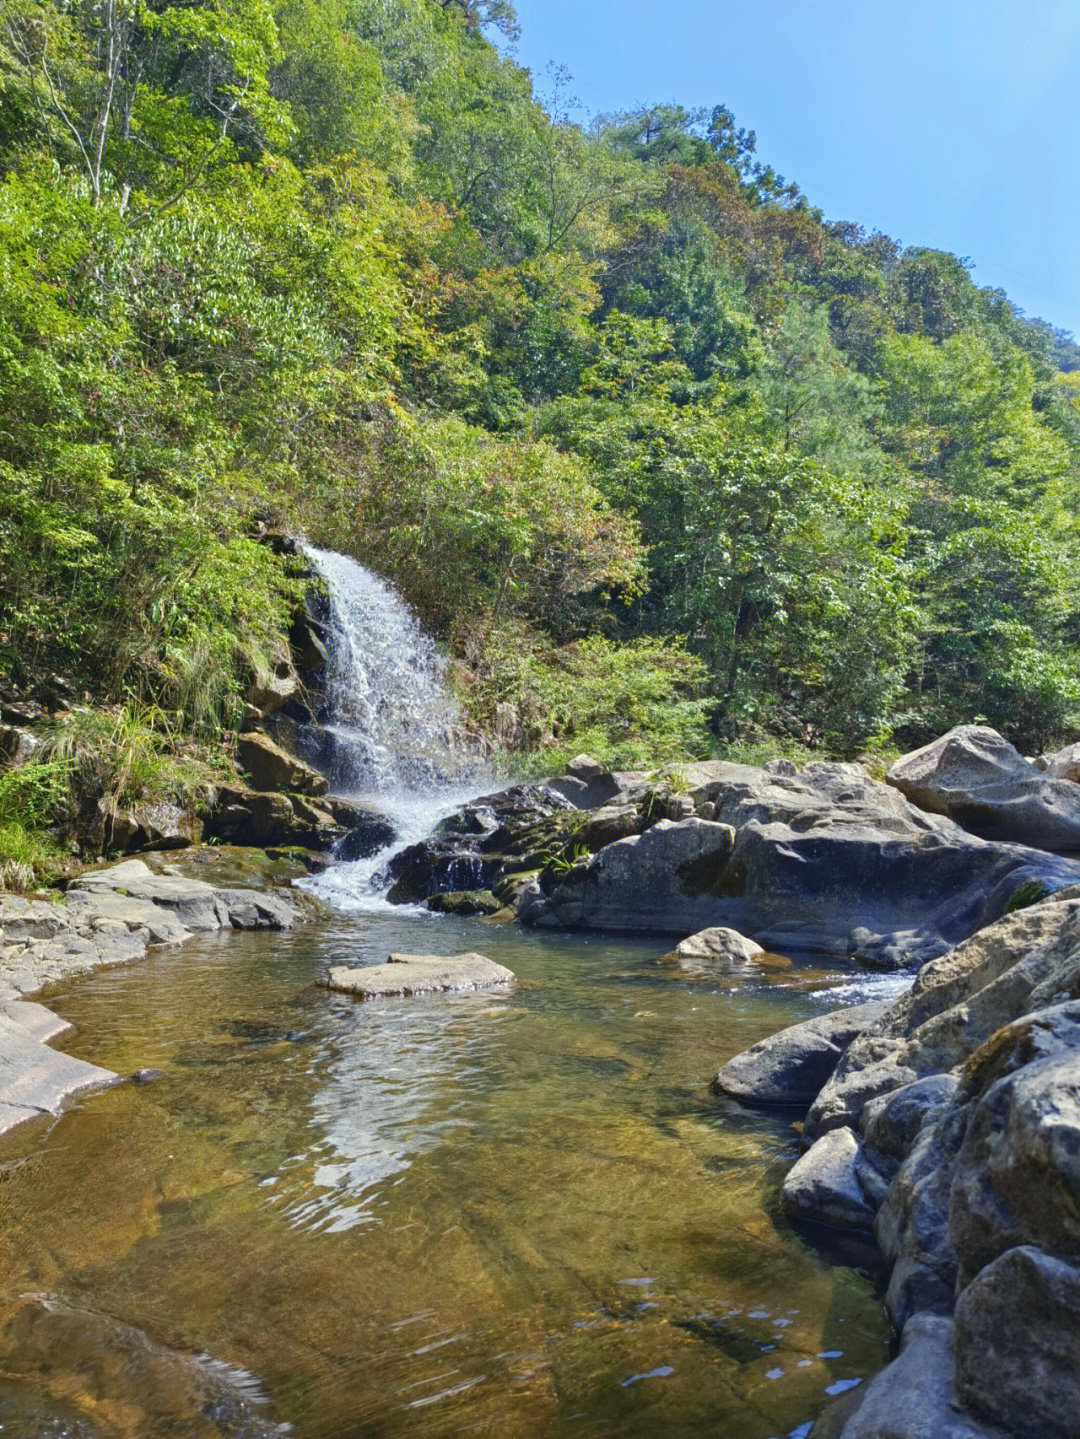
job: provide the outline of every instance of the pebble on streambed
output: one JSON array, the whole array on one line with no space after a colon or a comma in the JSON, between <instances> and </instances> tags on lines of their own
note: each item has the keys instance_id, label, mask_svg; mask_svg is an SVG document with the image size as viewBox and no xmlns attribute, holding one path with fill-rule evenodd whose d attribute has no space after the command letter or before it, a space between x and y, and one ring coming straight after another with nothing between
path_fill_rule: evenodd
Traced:
<instances>
[{"instance_id":1,"label":"pebble on streambed","mask_svg":"<svg viewBox=\"0 0 1080 1439\"><path fill-rule=\"evenodd\" d=\"M463 992L512 985L516 980L514 973L475 951L452 956L418 955L391 953L385 964L362 967L333 966L319 982L324 987L363 999Z\"/></svg>"}]
</instances>

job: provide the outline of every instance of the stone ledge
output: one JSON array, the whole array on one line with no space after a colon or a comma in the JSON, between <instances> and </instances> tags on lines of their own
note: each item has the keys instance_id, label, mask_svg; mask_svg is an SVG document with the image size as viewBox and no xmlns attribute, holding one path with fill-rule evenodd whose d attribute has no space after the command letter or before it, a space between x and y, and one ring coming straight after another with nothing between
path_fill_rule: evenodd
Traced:
<instances>
[{"instance_id":1,"label":"stone ledge","mask_svg":"<svg viewBox=\"0 0 1080 1439\"><path fill-rule=\"evenodd\" d=\"M291 928L298 909L283 897L251 889L219 887L172 872L155 873L140 860L130 860L84 874L71 885L63 900L40 900L0 894L0 1133L44 1114L57 1115L68 1098L79 1091L119 1082L116 1074L49 1047L47 1042L70 1026L39 1004L26 1003L23 996L91 970L140 958L151 945L182 942L196 933L226 929Z\"/></svg>"}]
</instances>

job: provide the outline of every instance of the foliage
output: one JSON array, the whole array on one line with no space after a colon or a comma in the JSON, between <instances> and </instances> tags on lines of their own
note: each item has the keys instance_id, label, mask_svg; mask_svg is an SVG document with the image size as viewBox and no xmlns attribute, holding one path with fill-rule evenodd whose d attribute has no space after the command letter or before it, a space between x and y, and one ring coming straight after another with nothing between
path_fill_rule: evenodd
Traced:
<instances>
[{"instance_id":1,"label":"foliage","mask_svg":"<svg viewBox=\"0 0 1080 1439\"><path fill-rule=\"evenodd\" d=\"M209 0L145 5L129 0L0 1L0 667L31 690L59 672L93 703L53 745L77 777L94 745L105 755L94 781L110 794L185 792L183 744L220 745L240 720L246 687L286 657L288 628L306 583L301 562L260 542L268 528L296 529L352 552L395 580L459 658L471 712L491 729L500 703L520 712L517 744L547 763L584 748L623 763L659 763L725 745L801 742L848 753L983 715L1028 747L1070 734L1080 718L1080 597L1074 577L1080 450L1076 344L973 282L965 260L829 221L757 154L757 140L722 103L701 112L663 103L576 126L562 73L543 102L503 46L518 24L508 0Z\"/></svg>"}]
</instances>

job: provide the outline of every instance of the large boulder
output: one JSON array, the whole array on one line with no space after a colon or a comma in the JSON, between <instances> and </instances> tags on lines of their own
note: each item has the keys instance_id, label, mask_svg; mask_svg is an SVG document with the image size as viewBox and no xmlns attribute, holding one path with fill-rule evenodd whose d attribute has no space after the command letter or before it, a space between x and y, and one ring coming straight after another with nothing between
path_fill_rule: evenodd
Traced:
<instances>
[{"instance_id":1,"label":"large boulder","mask_svg":"<svg viewBox=\"0 0 1080 1439\"><path fill-rule=\"evenodd\" d=\"M665 933L705 929L715 918L715 889L731 855L736 835L730 826L694 818L678 822L663 820L642 833L605 846L596 855L570 866L565 872L550 871L548 894L538 887L535 894L521 899L518 912L524 921L548 927L648 931Z\"/></svg>"},{"instance_id":2,"label":"large boulder","mask_svg":"<svg viewBox=\"0 0 1080 1439\"><path fill-rule=\"evenodd\" d=\"M1074 783L1080 783L1080 744L1074 743L1060 750L1041 757L1036 763L1037 767L1053 779L1068 781Z\"/></svg>"},{"instance_id":3,"label":"large boulder","mask_svg":"<svg viewBox=\"0 0 1080 1439\"><path fill-rule=\"evenodd\" d=\"M1080 788L1069 778L1057 778L1053 765L1045 769L1024 757L995 730L982 726L966 725L957 727L935 741L898 759L886 775L887 781L923 810L949 816L964 828L984 838L1019 843L1048 850L1063 851L1080 850Z\"/></svg>"},{"instance_id":4,"label":"large boulder","mask_svg":"<svg viewBox=\"0 0 1080 1439\"><path fill-rule=\"evenodd\" d=\"M975 935L920 971L909 993L892 1003L877 1021L852 1042L809 1111L808 1125L813 1133L858 1122L866 1103L921 1078L957 1069L998 1030L1035 1008L1049 1004L1061 989L1080 982L1080 898L1062 896L1014 913Z\"/></svg>"},{"instance_id":5,"label":"large boulder","mask_svg":"<svg viewBox=\"0 0 1080 1439\"><path fill-rule=\"evenodd\" d=\"M968 1074L969 1088L979 1088L996 1073L1002 1073L975 1102L952 1182L949 1222L950 1238L963 1274L970 1277L1008 1249L1029 1243L1059 1254L1080 1254L1080 1001L1073 1001L1025 1017L996 1034L984 1055L975 1055Z\"/></svg>"},{"instance_id":6,"label":"large boulder","mask_svg":"<svg viewBox=\"0 0 1080 1439\"><path fill-rule=\"evenodd\" d=\"M953 1324L949 1318L921 1315L909 1322L903 1333L899 1355L870 1382L842 1400L831 1410L827 1410L811 1430L810 1439L1007 1439L999 1430L987 1427L957 1409L954 1382L954 1364L951 1344Z\"/></svg>"},{"instance_id":7,"label":"large boulder","mask_svg":"<svg viewBox=\"0 0 1080 1439\"><path fill-rule=\"evenodd\" d=\"M241 768L249 774L253 788L258 791L280 791L315 797L325 795L329 787L326 779L309 765L292 755L262 731L252 731L239 735L237 742L237 758Z\"/></svg>"},{"instance_id":8,"label":"large boulder","mask_svg":"<svg viewBox=\"0 0 1080 1439\"><path fill-rule=\"evenodd\" d=\"M747 1105L807 1107L824 1085L840 1060L846 1047L885 1011L884 1002L842 1008L784 1029L736 1055L719 1069L714 1081L714 1089Z\"/></svg>"},{"instance_id":9,"label":"large boulder","mask_svg":"<svg viewBox=\"0 0 1080 1439\"><path fill-rule=\"evenodd\" d=\"M678 798L695 806L695 818L663 821L604 846L593 858L550 870L518 911L527 923L557 928L628 929L681 934L719 925L747 933L775 953L808 950L853 957L876 968L926 962L1000 916L1018 898L1037 896L1080 881L1080 863L1040 851L976 839L945 817L923 813L892 788L872 781L857 765L812 764L792 775L717 761L684 767Z\"/></svg>"},{"instance_id":10,"label":"large boulder","mask_svg":"<svg viewBox=\"0 0 1080 1439\"><path fill-rule=\"evenodd\" d=\"M955 1321L956 1386L960 1397L978 1415L1004 1427L1014 1439L1075 1439L1080 1429L1080 1270L1029 1245L1009 1250L985 1268L958 1298Z\"/></svg>"}]
</instances>

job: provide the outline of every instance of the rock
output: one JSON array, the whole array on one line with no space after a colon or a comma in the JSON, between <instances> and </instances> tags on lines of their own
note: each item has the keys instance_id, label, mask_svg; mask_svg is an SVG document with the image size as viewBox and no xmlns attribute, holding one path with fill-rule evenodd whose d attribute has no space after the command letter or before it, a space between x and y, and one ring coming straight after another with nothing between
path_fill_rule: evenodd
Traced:
<instances>
[{"instance_id":1,"label":"rock","mask_svg":"<svg viewBox=\"0 0 1080 1439\"><path fill-rule=\"evenodd\" d=\"M671 953L663 958L672 962L689 961L714 961L720 964L745 964L766 953L761 945L734 930L722 927L713 927L701 931L680 942Z\"/></svg>"},{"instance_id":2,"label":"rock","mask_svg":"<svg viewBox=\"0 0 1080 1439\"><path fill-rule=\"evenodd\" d=\"M954 1393L954 1366L951 1349L952 1324L949 1319L927 1315L914 1318L905 1328L898 1357L865 1385L857 1402L845 1396L845 1413L840 1427L832 1427L828 1409L811 1431L810 1439L1006 1439L999 1433L957 1410Z\"/></svg>"},{"instance_id":3,"label":"rock","mask_svg":"<svg viewBox=\"0 0 1080 1439\"><path fill-rule=\"evenodd\" d=\"M241 767L249 773L255 790L287 792L316 797L326 794L329 787L326 779L304 762L291 755L261 730L239 735L237 742L237 757Z\"/></svg>"},{"instance_id":4,"label":"rock","mask_svg":"<svg viewBox=\"0 0 1080 1439\"><path fill-rule=\"evenodd\" d=\"M364 801L327 796L321 803L330 814L335 824L344 828L346 832L334 845L334 859L347 862L371 857L393 843L397 836L395 826L387 816L375 807Z\"/></svg>"},{"instance_id":5,"label":"rock","mask_svg":"<svg viewBox=\"0 0 1080 1439\"><path fill-rule=\"evenodd\" d=\"M1080 744L1073 744L1043 757L1036 764L1051 778L1080 784Z\"/></svg>"},{"instance_id":6,"label":"rock","mask_svg":"<svg viewBox=\"0 0 1080 1439\"><path fill-rule=\"evenodd\" d=\"M935 1074L900 1087L867 1103L861 1114L860 1131L865 1142L881 1153L900 1160L909 1152L924 1122L954 1097L959 1082L954 1074Z\"/></svg>"},{"instance_id":7,"label":"rock","mask_svg":"<svg viewBox=\"0 0 1080 1439\"><path fill-rule=\"evenodd\" d=\"M975 1055L966 1077L975 1089L1002 1070L1006 1071L974 1099L971 1117L957 1161L950 1197L949 1236L960 1265L962 1282L1010 1248L1032 1244L1057 1254L1080 1254L1080 1002L1075 1001L1022 1019L993 1037L982 1066L990 1072L980 1075L980 1055Z\"/></svg>"},{"instance_id":8,"label":"rock","mask_svg":"<svg viewBox=\"0 0 1080 1439\"><path fill-rule=\"evenodd\" d=\"M1043 849L1064 851L1080 849L1080 791L1070 779L1056 777L1050 769L1045 772L1024 757L996 731L982 726L964 725L896 761L886 779L922 809L947 816L982 838L1015 842Z\"/></svg>"},{"instance_id":9,"label":"rock","mask_svg":"<svg viewBox=\"0 0 1080 1439\"><path fill-rule=\"evenodd\" d=\"M621 795L620 785L611 771L587 755L579 755L569 763L561 776L549 782L547 787L570 801L577 809L593 809Z\"/></svg>"},{"instance_id":10,"label":"rock","mask_svg":"<svg viewBox=\"0 0 1080 1439\"><path fill-rule=\"evenodd\" d=\"M1080 1270L1029 1245L1010 1249L985 1268L958 1297L955 1320L956 1387L960 1398L979 1416L1005 1428L1016 1439L1075 1439L1080 1429Z\"/></svg>"},{"instance_id":11,"label":"rock","mask_svg":"<svg viewBox=\"0 0 1080 1439\"><path fill-rule=\"evenodd\" d=\"M102 1434L201 1436L217 1435L237 1439L278 1439L286 1431L258 1414L267 1402L250 1374L204 1355L191 1354L161 1346L142 1331L101 1314L71 1307L52 1295L27 1296L4 1328L5 1379L24 1375L102 1422ZM16 1432L66 1436L74 1432L65 1428ZM79 1429L74 1435L96 1431Z\"/></svg>"},{"instance_id":12,"label":"rock","mask_svg":"<svg viewBox=\"0 0 1080 1439\"><path fill-rule=\"evenodd\" d=\"M107 817L106 842L109 849L128 853L145 850L176 849L199 843L202 837L202 823L193 811L174 804L163 802L145 802L128 808L104 809Z\"/></svg>"},{"instance_id":13,"label":"rock","mask_svg":"<svg viewBox=\"0 0 1080 1439\"><path fill-rule=\"evenodd\" d=\"M104 1087L115 1082L117 1077L107 1070L51 1048L40 1040L34 1030L21 1024L17 1004L0 1012L0 1134L26 1120L46 1114L58 1114L66 1100L82 1090Z\"/></svg>"},{"instance_id":14,"label":"rock","mask_svg":"<svg viewBox=\"0 0 1080 1439\"><path fill-rule=\"evenodd\" d=\"M784 1029L735 1056L720 1068L714 1081L714 1088L746 1104L766 1106L785 1105L805 1107L811 1103L838 1063L847 1045L883 1014L887 1007L883 1002L844 1008Z\"/></svg>"},{"instance_id":15,"label":"rock","mask_svg":"<svg viewBox=\"0 0 1080 1439\"><path fill-rule=\"evenodd\" d=\"M909 993L894 1002L875 1024L853 1042L811 1108L807 1123L814 1134L842 1124L857 1125L864 1105L871 1099L928 1075L944 1073L959 1066L996 1031L1025 1013L1035 992L1053 990L1075 972L1080 949L1080 899L1061 896L1009 915L921 969Z\"/></svg>"},{"instance_id":16,"label":"rock","mask_svg":"<svg viewBox=\"0 0 1080 1439\"><path fill-rule=\"evenodd\" d=\"M735 838L731 827L693 818L679 822L661 821L641 834L608 845L587 862L553 878L550 895L537 894L530 905L523 896L518 913L527 922L549 927L662 932L697 930L707 927L716 906L713 890L729 859Z\"/></svg>"},{"instance_id":17,"label":"rock","mask_svg":"<svg viewBox=\"0 0 1080 1439\"><path fill-rule=\"evenodd\" d=\"M874 1210L860 1181L860 1170L867 1162L861 1158L859 1142L852 1130L845 1128L832 1131L818 1139L788 1172L782 1187L782 1201L785 1212L792 1219L870 1232L873 1228Z\"/></svg>"},{"instance_id":18,"label":"rock","mask_svg":"<svg viewBox=\"0 0 1080 1439\"><path fill-rule=\"evenodd\" d=\"M289 634L290 646L297 669L311 682L317 684L321 681L329 661L326 626L318 616L302 611L296 616Z\"/></svg>"},{"instance_id":19,"label":"rock","mask_svg":"<svg viewBox=\"0 0 1080 1439\"><path fill-rule=\"evenodd\" d=\"M299 680L289 666L281 666L277 673L254 679L244 696L245 702L255 713L257 717L264 718L280 709L299 692Z\"/></svg>"},{"instance_id":20,"label":"rock","mask_svg":"<svg viewBox=\"0 0 1080 1439\"><path fill-rule=\"evenodd\" d=\"M386 964L359 968L333 967L321 982L325 987L364 999L400 996L417 996L437 993L469 991L511 985L515 980L514 973L477 953L472 952L453 956L389 954Z\"/></svg>"},{"instance_id":21,"label":"rock","mask_svg":"<svg viewBox=\"0 0 1080 1439\"><path fill-rule=\"evenodd\" d=\"M650 824L639 801L624 801L603 805L591 811L586 821L577 828L574 834L574 840L590 853L595 853L616 841L642 833Z\"/></svg>"},{"instance_id":22,"label":"rock","mask_svg":"<svg viewBox=\"0 0 1080 1439\"><path fill-rule=\"evenodd\" d=\"M496 914L502 909L502 905L490 891L481 890L458 892L446 892L431 896L427 902L427 908L435 912L454 914L465 917L472 916L488 916Z\"/></svg>"},{"instance_id":23,"label":"rock","mask_svg":"<svg viewBox=\"0 0 1080 1439\"><path fill-rule=\"evenodd\" d=\"M39 740L32 731L19 724L0 724L0 760L14 768L29 761L39 746Z\"/></svg>"},{"instance_id":24,"label":"rock","mask_svg":"<svg viewBox=\"0 0 1080 1439\"><path fill-rule=\"evenodd\" d=\"M385 873L392 881L386 893L388 901L395 904L418 903L436 894L490 889L502 865L497 856L486 856L473 849L464 847L453 837L441 841L429 840L406 848L391 858Z\"/></svg>"},{"instance_id":25,"label":"rock","mask_svg":"<svg viewBox=\"0 0 1080 1439\"><path fill-rule=\"evenodd\" d=\"M231 843L260 847L293 845L317 849L330 849L345 836L345 829L333 817L328 801L314 805L304 796L292 796L272 791L258 792L235 786L223 786L218 790L215 803L206 820L206 837Z\"/></svg>"},{"instance_id":26,"label":"rock","mask_svg":"<svg viewBox=\"0 0 1080 1439\"><path fill-rule=\"evenodd\" d=\"M949 1197L955 1159L964 1136L966 1110L946 1107L933 1119L924 1124L898 1170L876 1217L875 1231L881 1251L893 1265L886 1295L886 1306L896 1327L900 1330L914 1312L950 1313L957 1274L956 1258L948 1236Z\"/></svg>"},{"instance_id":27,"label":"rock","mask_svg":"<svg viewBox=\"0 0 1080 1439\"><path fill-rule=\"evenodd\" d=\"M527 923L556 928L627 929L683 934L713 926L733 927L777 953L805 950L855 957L878 968L926 962L999 917L1020 895L1049 893L1080 881L1080 863L1019 846L987 843L966 833L947 818L922 813L894 789L874 782L857 766L813 764L792 776L719 761L686 766L678 777L686 787L677 796L714 817L661 822L645 829L620 806L605 805L605 825L633 827L635 833L607 844L590 860L542 877L540 890L524 899L519 913Z\"/></svg>"}]
</instances>

